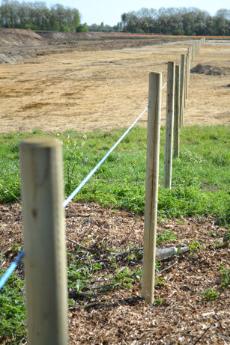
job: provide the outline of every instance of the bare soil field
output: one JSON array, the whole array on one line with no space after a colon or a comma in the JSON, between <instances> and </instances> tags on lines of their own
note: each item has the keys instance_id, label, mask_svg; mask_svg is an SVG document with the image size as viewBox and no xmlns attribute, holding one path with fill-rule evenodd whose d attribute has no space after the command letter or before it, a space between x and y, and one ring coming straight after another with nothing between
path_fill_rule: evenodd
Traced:
<instances>
[{"instance_id":1,"label":"bare soil field","mask_svg":"<svg viewBox=\"0 0 230 345\"><path fill-rule=\"evenodd\" d=\"M43 56L43 51L39 48L42 56L26 59L24 63L10 65L6 64L0 65L0 117L1 123L0 132L19 131L27 131L35 129L62 131L69 129L84 131L97 129L104 130L120 127L126 127L143 109L147 102L148 86L148 75L150 71L162 71L166 82L166 62L173 60L179 62L180 54L185 53L188 46L184 43L173 43L140 47L125 48L121 49L113 42L113 49L101 50L96 41L91 40L87 51L72 49ZM225 42L213 43L202 46L200 55L196 57L192 65L203 64L218 67L223 71L222 75L192 74L188 101L185 116L185 125L200 124L208 125L217 124L230 124L229 98L230 90L230 77L229 71L230 63L230 44ZM164 101L162 107L162 123L165 118L165 102L166 90L164 90ZM118 40L126 46L126 39ZM140 124L146 125L146 116ZM132 45L136 41L131 39ZM102 46L105 41L101 40Z\"/></svg>"}]
</instances>

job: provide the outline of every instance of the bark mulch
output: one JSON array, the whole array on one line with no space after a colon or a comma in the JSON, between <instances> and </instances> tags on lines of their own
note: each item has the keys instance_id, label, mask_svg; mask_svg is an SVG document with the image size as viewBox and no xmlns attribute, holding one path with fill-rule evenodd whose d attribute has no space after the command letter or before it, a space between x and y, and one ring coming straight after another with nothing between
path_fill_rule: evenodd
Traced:
<instances>
[{"instance_id":1,"label":"bark mulch","mask_svg":"<svg viewBox=\"0 0 230 345\"><path fill-rule=\"evenodd\" d=\"M70 340L71 345L80 344L111 345L119 344L146 345L150 344L181 345L211 344L230 345L230 288L221 288L220 264L230 269L230 249L225 247L218 246L227 230L217 225L213 218L190 218L188 219L172 220L159 224L159 234L168 229L176 233L178 239L166 245L189 244L199 242L201 246L198 250L171 260L163 264L161 275L166 283L156 289L156 299L159 305L147 306L140 296L140 282L135 283L131 289L119 289L99 294L93 300L77 301L75 306L69 310ZM74 250L76 242L87 248L109 248L113 251L121 252L128 251L132 248L141 248L143 244L143 218L124 211L105 209L95 204L70 204L66 212L67 237L73 241L68 243L68 251ZM5 261L0 262L1 267L5 267L15 252L15 247L21 244L21 209L18 203L9 205L0 205L0 252L4 255ZM209 288L214 288L220 294L214 301L205 300L202 293Z\"/></svg>"}]
</instances>

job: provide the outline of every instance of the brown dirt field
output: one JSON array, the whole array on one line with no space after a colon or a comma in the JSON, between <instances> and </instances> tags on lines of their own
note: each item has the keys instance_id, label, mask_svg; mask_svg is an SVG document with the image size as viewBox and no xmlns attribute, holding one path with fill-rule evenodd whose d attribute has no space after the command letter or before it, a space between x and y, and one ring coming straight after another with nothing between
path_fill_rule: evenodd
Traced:
<instances>
[{"instance_id":1,"label":"brown dirt field","mask_svg":"<svg viewBox=\"0 0 230 345\"><path fill-rule=\"evenodd\" d=\"M104 130L120 127L126 127L142 110L147 102L148 84L148 72L153 71L162 71L166 78L166 62L172 60L179 61L180 54L186 51L186 45L177 44L132 48L103 51L76 51L53 54L26 60L25 64L7 65L0 65L0 117L1 123L0 132L19 131L27 131L35 129L62 131L68 129L84 131L97 129ZM230 124L229 98L230 88L226 87L229 83L229 75L221 76L212 76L192 74L189 93L189 97L185 114L185 125L200 124L208 125L217 124ZM230 68L230 44L219 43L217 47L214 43L205 45L201 50L201 54L197 56L193 64L202 63L226 68ZM162 122L165 118L165 102L163 102ZM141 123L145 125L146 117ZM165 101L166 90L164 90L164 99Z\"/></svg>"},{"instance_id":2,"label":"brown dirt field","mask_svg":"<svg viewBox=\"0 0 230 345\"><path fill-rule=\"evenodd\" d=\"M115 345L119 344L140 345L193 345L197 344L214 345L230 345L230 288L222 289L220 285L220 264L229 267L230 248L217 248L215 243L225 236L226 229L217 226L212 218L193 218L186 219L173 220L159 224L159 233L167 229L176 233L177 239L167 245L187 244L195 240L200 242L202 246L200 251L178 257L163 263L159 274L164 279L165 283L156 289L156 297L164 300L161 305L147 306L140 297L140 282L135 282L131 289L120 289L104 292L97 291L97 284L108 283L107 277L115 272L111 266L102 271L102 276L91 282L89 289L97 292L84 299L76 299L76 305L69 310L70 345ZM67 237L94 251L98 256L99 262L106 262L106 249L112 249L116 252L123 253L131 248L141 248L143 244L143 218L124 211L116 211L103 208L95 204L79 204L70 204L66 213ZM10 205L0 205L0 233L1 237L0 250L9 261L12 257L12 252L16 244L21 244L21 207L17 204ZM219 293L219 297L213 301L205 301L201 294L208 288L215 288ZM80 254L76 253L74 244L68 242L68 250L74 252L77 260ZM126 266L127 262L120 260L118 267ZM1 267L6 267L8 262L3 262ZM132 264L141 266L141 261Z\"/></svg>"}]
</instances>

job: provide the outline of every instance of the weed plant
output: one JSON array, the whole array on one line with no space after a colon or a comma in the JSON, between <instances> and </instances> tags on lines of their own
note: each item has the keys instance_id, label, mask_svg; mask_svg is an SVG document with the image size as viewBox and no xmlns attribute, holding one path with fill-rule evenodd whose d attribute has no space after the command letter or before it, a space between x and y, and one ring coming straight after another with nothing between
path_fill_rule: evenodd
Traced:
<instances>
[{"instance_id":1,"label":"weed plant","mask_svg":"<svg viewBox=\"0 0 230 345\"><path fill-rule=\"evenodd\" d=\"M214 288L209 288L205 290L202 294L203 299L206 301L212 301L216 300L219 296L219 295L218 291Z\"/></svg>"}]
</instances>

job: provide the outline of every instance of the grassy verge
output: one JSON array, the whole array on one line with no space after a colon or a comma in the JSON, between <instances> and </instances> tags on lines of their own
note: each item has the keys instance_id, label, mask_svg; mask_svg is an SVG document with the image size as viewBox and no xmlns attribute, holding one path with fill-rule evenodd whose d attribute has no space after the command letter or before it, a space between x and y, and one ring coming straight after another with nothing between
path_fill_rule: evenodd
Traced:
<instances>
[{"instance_id":1,"label":"grassy verge","mask_svg":"<svg viewBox=\"0 0 230 345\"><path fill-rule=\"evenodd\" d=\"M171 191L164 189L163 183L164 131L162 131L159 202L159 217L174 217L198 215L213 215L221 224L230 224L230 126L216 126L214 127L191 127L183 129L181 137L181 157L174 161L173 176L173 186ZM76 198L82 201L93 201L105 206L130 210L137 213L143 213L144 206L146 140L146 130L142 128L136 128L132 132L112 155ZM111 133L91 133L83 134L70 132L49 134L60 138L64 144L65 190L67 196L77 185L110 147L119 136L122 131L115 131ZM19 142L24 138L33 135L46 135L40 131L27 134L9 134L0 136L0 161L1 165L0 188L0 202L11 202L20 198L20 189L18 147Z\"/></svg>"}]
</instances>

